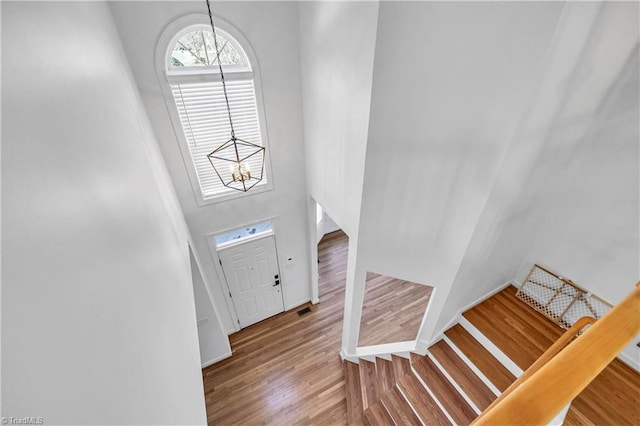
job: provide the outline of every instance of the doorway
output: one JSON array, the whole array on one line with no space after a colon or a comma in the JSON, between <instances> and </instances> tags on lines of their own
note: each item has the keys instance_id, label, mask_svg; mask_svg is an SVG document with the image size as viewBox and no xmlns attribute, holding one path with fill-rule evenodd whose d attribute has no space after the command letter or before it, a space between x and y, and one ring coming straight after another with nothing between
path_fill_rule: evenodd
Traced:
<instances>
[{"instance_id":1,"label":"doorway","mask_svg":"<svg viewBox=\"0 0 640 426\"><path fill-rule=\"evenodd\" d=\"M240 327L243 328L284 311L284 303L274 235L270 230L251 235L247 238L242 238L227 244L221 244L218 248L218 256L238 319Z\"/></svg>"}]
</instances>

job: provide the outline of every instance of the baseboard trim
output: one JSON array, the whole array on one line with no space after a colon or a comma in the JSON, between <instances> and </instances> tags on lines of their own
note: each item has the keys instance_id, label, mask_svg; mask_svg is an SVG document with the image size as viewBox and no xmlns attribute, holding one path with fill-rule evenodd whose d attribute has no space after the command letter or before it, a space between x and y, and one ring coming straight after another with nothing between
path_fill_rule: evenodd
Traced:
<instances>
[{"instance_id":1,"label":"baseboard trim","mask_svg":"<svg viewBox=\"0 0 640 426\"><path fill-rule=\"evenodd\" d=\"M490 340L463 316L460 321L460 325L470 334L502 364L506 368L516 377L522 376L523 370L518 366Z\"/></svg>"},{"instance_id":2,"label":"baseboard trim","mask_svg":"<svg viewBox=\"0 0 640 426\"><path fill-rule=\"evenodd\" d=\"M414 351L416 346L416 340L408 341L377 345L357 347L354 355L358 357L380 357L389 356L392 354L405 353Z\"/></svg>"},{"instance_id":3,"label":"baseboard trim","mask_svg":"<svg viewBox=\"0 0 640 426\"><path fill-rule=\"evenodd\" d=\"M357 364L359 364L359 358L356 356L352 354L347 353L344 349L341 349L339 353L340 357L341 357L342 361L348 361Z\"/></svg>"},{"instance_id":4,"label":"baseboard trim","mask_svg":"<svg viewBox=\"0 0 640 426\"><path fill-rule=\"evenodd\" d=\"M311 302L311 298L306 298L299 301L298 301L291 303L286 306L285 307L285 312L287 312L299 307L307 303L309 303Z\"/></svg>"},{"instance_id":5,"label":"baseboard trim","mask_svg":"<svg viewBox=\"0 0 640 426\"><path fill-rule=\"evenodd\" d=\"M277 315L288 312L308 303L313 303L310 298L306 298L301 301L297 302L295 302L286 306L283 312L276 314ZM226 332L227 336L228 336L235 333L240 331L242 329L238 324L236 328L230 330L226 330ZM254 324L247 326L248 327L252 325Z\"/></svg>"},{"instance_id":6,"label":"baseboard trim","mask_svg":"<svg viewBox=\"0 0 640 426\"><path fill-rule=\"evenodd\" d=\"M640 362L637 360L630 357L626 354L624 353L620 353L617 357L617 358L631 368L635 370L640 373Z\"/></svg>"},{"instance_id":7,"label":"baseboard trim","mask_svg":"<svg viewBox=\"0 0 640 426\"><path fill-rule=\"evenodd\" d=\"M436 358L432 353L428 352L427 351L426 358L427 356L440 372L455 389L458 393L476 413L476 416L483 412L478 407L453 377L449 373Z\"/></svg>"},{"instance_id":8,"label":"baseboard trim","mask_svg":"<svg viewBox=\"0 0 640 426\"><path fill-rule=\"evenodd\" d=\"M420 375L413 366L413 363L411 366L411 370L416 379L418 380L426 392L441 410L442 414L444 414L452 425L456 425L457 424L451 416L448 411L439 400ZM417 412L413 406L411 407L417 415ZM408 400L405 395L405 399Z\"/></svg>"},{"instance_id":9,"label":"baseboard trim","mask_svg":"<svg viewBox=\"0 0 640 426\"><path fill-rule=\"evenodd\" d=\"M400 356L406 358L410 358L410 353L414 351L417 342L415 341L408 341L360 347L356 348L355 353L348 353L343 347L340 351L340 356L343 361L347 360L358 364L360 359L363 359L374 362L376 357L384 358L384 359L390 360L392 355Z\"/></svg>"},{"instance_id":10,"label":"baseboard trim","mask_svg":"<svg viewBox=\"0 0 640 426\"><path fill-rule=\"evenodd\" d=\"M501 392L485 375L451 340L445 335L443 339L449 346L458 356L476 375L496 396L500 396Z\"/></svg>"},{"instance_id":11,"label":"baseboard trim","mask_svg":"<svg viewBox=\"0 0 640 426\"><path fill-rule=\"evenodd\" d=\"M420 347L424 346L425 354L428 347L444 337L444 332L456 324L460 322L463 313L497 294L512 285L519 289L521 284L515 280L509 280L500 286L461 308L445 326L436 334L434 339L430 342L419 342L421 343Z\"/></svg>"},{"instance_id":12,"label":"baseboard trim","mask_svg":"<svg viewBox=\"0 0 640 426\"><path fill-rule=\"evenodd\" d=\"M228 353L224 354L213 359L205 362L201 364L201 368L203 369L218 362L223 360L232 356L232 351Z\"/></svg>"}]
</instances>

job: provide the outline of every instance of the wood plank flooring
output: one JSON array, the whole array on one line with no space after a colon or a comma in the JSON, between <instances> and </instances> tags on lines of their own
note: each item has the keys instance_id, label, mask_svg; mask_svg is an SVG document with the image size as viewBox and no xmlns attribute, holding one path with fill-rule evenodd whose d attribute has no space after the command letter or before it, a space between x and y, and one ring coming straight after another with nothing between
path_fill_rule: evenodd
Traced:
<instances>
[{"instance_id":1,"label":"wood plank flooring","mask_svg":"<svg viewBox=\"0 0 640 426\"><path fill-rule=\"evenodd\" d=\"M397 386L394 386L382 399L383 404L396 424L400 425L415 426L420 426L422 424L415 414L406 403Z\"/></svg>"},{"instance_id":2,"label":"wood plank flooring","mask_svg":"<svg viewBox=\"0 0 640 426\"><path fill-rule=\"evenodd\" d=\"M379 400L379 397L377 384L378 380L376 370L376 364L360 358L359 364L360 376L360 380L362 391L363 406L365 410Z\"/></svg>"},{"instance_id":3,"label":"wood plank flooring","mask_svg":"<svg viewBox=\"0 0 640 426\"><path fill-rule=\"evenodd\" d=\"M511 286L463 314L470 322L497 346L517 365L524 370L529 366L556 340L562 335L563 330L550 320L546 318L515 297L516 288Z\"/></svg>"},{"instance_id":4,"label":"wood plank flooring","mask_svg":"<svg viewBox=\"0 0 640 426\"><path fill-rule=\"evenodd\" d=\"M462 352L489 380L499 391L504 392L517 378L506 368L473 337L461 326L461 325L457 324L444 333Z\"/></svg>"},{"instance_id":5,"label":"wood plank flooring","mask_svg":"<svg viewBox=\"0 0 640 426\"><path fill-rule=\"evenodd\" d=\"M314 305L308 304L258 323L230 336L233 356L205 369L203 375L209 425L255 425L259 424L272 425L304 424L311 425L336 425L347 424L346 401L344 386L344 370L339 355L341 341L348 245L348 237L340 231L325 235L318 247L319 292L320 304ZM397 324L401 327L410 327L408 321L421 321L426 302L418 315L407 315L407 310L400 312L376 311L386 321L381 331L374 318L363 326L361 332L366 336L381 336L388 324ZM377 291L372 293L381 299L368 299L370 304L388 308L388 293ZM311 312L299 317L296 311L306 306L311 306ZM412 286L401 284L406 294L411 294ZM421 286L421 299L430 287ZM413 302L408 311L419 305Z\"/></svg>"},{"instance_id":6,"label":"wood plank flooring","mask_svg":"<svg viewBox=\"0 0 640 426\"><path fill-rule=\"evenodd\" d=\"M339 356L341 344L344 293L348 240L344 233L338 232L325 237L319 247L319 289L320 303L311 306L311 312L299 317L296 309L265 320L230 336L233 356L203 370L205 397L209 424L218 426L235 425L347 425L343 364Z\"/></svg>"},{"instance_id":7,"label":"wood plank flooring","mask_svg":"<svg viewBox=\"0 0 640 426\"><path fill-rule=\"evenodd\" d=\"M414 374L408 373L399 379L398 384L399 389L403 393L407 400L415 410L420 418L428 425L451 425L451 423L436 403L425 390Z\"/></svg>"},{"instance_id":8,"label":"wood plank flooring","mask_svg":"<svg viewBox=\"0 0 640 426\"><path fill-rule=\"evenodd\" d=\"M414 340L416 339L432 291L432 287L368 272L358 342L358 346L364 346Z\"/></svg>"},{"instance_id":9,"label":"wood plank flooring","mask_svg":"<svg viewBox=\"0 0 640 426\"><path fill-rule=\"evenodd\" d=\"M357 364L348 361L344 362L345 370L345 375L347 414L348 425L357 425L362 423L363 410L363 400L361 390L360 373L358 364Z\"/></svg>"},{"instance_id":10,"label":"wood plank flooring","mask_svg":"<svg viewBox=\"0 0 640 426\"><path fill-rule=\"evenodd\" d=\"M392 361L389 361L382 358L376 358L376 367L378 379L378 388L381 394L384 394L389 391L394 387L395 383Z\"/></svg>"},{"instance_id":11,"label":"wood plank flooring","mask_svg":"<svg viewBox=\"0 0 640 426\"><path fill-rule=\"evenodd\" d=\"M516 288L511 286L463 314L469 320L507 355L523 369L527 368L563 333L562 329L515 297ZM574 400L565 421L564 425L640 425L640 375L620 361L616 359Z\"/></svg>"},{"instance_id":12,"label":"wood plank flooring","mask_svg":"<svg viewBox=\"0 0 640 426\"><path fill-rule=\"evenodd\" d=\"M369 425L374 426L384 426L393 425L393 420L390 416L387 411L384 407L381 402L378 401L367 409L365 413L368 421Z\"/></svg>"},{"instance_id":13,"label":"wood plank flooring","mask_svg":"<svg viewBox=\"0 0 640 426\"><path fill-rule=\"evenodd\" d=\"M409 359L400 356L392 355L392 366L395 377L397 381L403 376L411 371L411 365Z\"/></svg>"},{"instance_id":14,"label":"wood plank flooring","mask_svg":"<svg viewBox=\"0 0 640 426\"><path fill-rule=\"evenodd\" d=\"M451 376L464 392L481 411L487 408L497 397L471 369L449 346L444 340L440 340L429 348L429 351Z\"/></svg>"},{"instance_id":15,"label":"wood plank flooring","mask_svg":"<svg viewBox=\"0 0 640 426\"><path fill-rule=\"evenodd\" d=\"M344 372L344 366L339 356L341 341L348 240L344 233L338 232L325 237L319 246L319 282L320 304L311 306L311 312L299 317L296 309L266 320L230 336L234 356L202 370L209 425L347 425L347 417ZM573 403L565 424L572 425L640 425L640 376L618 360L614 361ZM473 323L509 355L514 347L521 346L514 359L525 368L544 351L561 332L538 320L542 315L516 312L507 300L513 295L506 293L486 305L497 309L497 317L489 315L480 308L474 315L479 319L480 325ZM393 356L392 369L394 374L402 378L400 386L416 404L431 406L432 402L414 393L419 385L403 374L410 368L406 359ZM446 334L466 356L474 361L475 341L457 326ZM491 379L500 390L512 380L503 371ZM429 424L447 424L448 420L436 411ZM516 333L511 338L522 343L518 346L500 336L505 333ZM502 323L507 324L512 331L504 331ZM406 424L413 424L416 420L410 417ZM394 401L388 399L383 403L392 405ZM549 329L552 337L544 337Z\"/></svg>"},{"instance_id":16,"label":"wood plank flooring","mask_svg":"<svg viewBox=\"0 0 640 426\"><path fill-rule=\"evenodd\" d=\"M442 373L429 357L419 355L411 353L411 363L414 370L417 374L433 393L435 397L442 405L457 425L461 425L470 424L477 415L472 408Z\"/></svg>"}]
</instances>

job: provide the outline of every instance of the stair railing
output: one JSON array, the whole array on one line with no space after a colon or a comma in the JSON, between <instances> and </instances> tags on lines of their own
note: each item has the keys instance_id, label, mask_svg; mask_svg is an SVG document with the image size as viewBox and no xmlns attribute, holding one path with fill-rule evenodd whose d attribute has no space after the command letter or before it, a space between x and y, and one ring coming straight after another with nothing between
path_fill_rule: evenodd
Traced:
<instances>
[{"instance_id":1,"label":"stair railing","mask_svg":"<svg viewBox=\"0 0 640 426\"><path fill-rule=\"evenodd\" d=\"M626 298L600 319L594 322L593 318L583 317L573 326L555 343L517 380L471 424L477 425L517 424L547 424L589 384L620 352L640 331L640 281L634 290ZM576 335L588 324L592 324L588 329L573 340Z\"/></svg>"},{"instance_id":2,"label":"stair railing","mask_svg":"<svg viewBox=\"0 0 640 426\"><path fill-rule=\"evenodd\" d=\"M495 400L485 409L485 413L491 410L524 382L562 350L580 333L585 326L595 323L596 319L589 317L583 317L568 330L550 347L522 374ZM480 416L476 421L480 419Z\"/></svg>"}]
</instances>

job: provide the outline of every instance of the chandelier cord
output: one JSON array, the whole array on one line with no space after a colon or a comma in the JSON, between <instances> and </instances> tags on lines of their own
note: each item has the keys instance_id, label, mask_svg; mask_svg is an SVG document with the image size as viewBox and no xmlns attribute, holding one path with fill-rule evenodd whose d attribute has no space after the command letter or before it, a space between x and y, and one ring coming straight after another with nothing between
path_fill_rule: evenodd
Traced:
<instances>
[{"instance_id":1,"label":"chandelier cord","mask_svg":"<svg viewBox=\"0 0 640 426\"><path fill-rule=\"evenodd\" d=\"M207 7L214 40L215 47L219 70L223 87L223 89L229 120L231 131L231 136L234 143L236 139L232 119L229 101L227 91L225 79L220 58L220 53L216 34L209 0L206 0ZM205 46L205 52L206 50L206 44ZM236 151L236 157L238 154ZM236 149L237 152L237 146Z\"/></svg>"}]
</instances>

